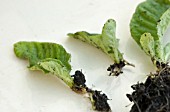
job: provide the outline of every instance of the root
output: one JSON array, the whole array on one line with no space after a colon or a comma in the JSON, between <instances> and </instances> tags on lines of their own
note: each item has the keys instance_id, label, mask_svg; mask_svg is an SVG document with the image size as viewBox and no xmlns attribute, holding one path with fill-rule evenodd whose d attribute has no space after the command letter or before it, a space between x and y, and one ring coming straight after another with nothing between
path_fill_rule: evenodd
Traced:
<instances>
[{"instance_id":1,"label":"root","mask_svg":"<svg viewBox=\"0 0 170 112\"><path fill-rule=\"evenodd\" d=\"M167 65L160 69L154 74L152 74L149 76L148 77L144 83L139 83L135 85L132 86L133 91L134 90L132 94L127 94L127 96L131 102L134 102L134 104L132 107L130 112L170 112L170 76L170 67Z\"/></svg>"}]
</instances>

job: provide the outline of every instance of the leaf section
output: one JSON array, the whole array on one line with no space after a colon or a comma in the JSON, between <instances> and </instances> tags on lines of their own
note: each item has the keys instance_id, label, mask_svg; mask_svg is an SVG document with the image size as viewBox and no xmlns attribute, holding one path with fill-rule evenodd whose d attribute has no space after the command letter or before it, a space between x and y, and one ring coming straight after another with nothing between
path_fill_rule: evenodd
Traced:
<instances>
[{"instance_id":1,"label":"leaf section","mask_svg":"<svg viewBox=\"0 0 170 112\"><path fill-rule=\"evenodd\" d=\"M40 70L46 73L51 73L55 75L62 80L70 87L72 88L73 84L74 84L73 79L70 75L69 72L70 74L71 67L69 63L70 59L70 54L66 52L66 51L61 45L53 43L41 42L28 42L22 41L24 42L19 42L15 44L14 45L14 51L17 57L24 59L28 59L29 61L29 67L27 67L31 70Z\"/></svg>"},{"instance_id":2,"label":"leaf section","mask_svg":"<svg viewBox=\"0 0 170 112\"><path fill-rule=\"evenodd\" d=\"M119 62L123 60L123 58L122 53L118 50L118 46L119 46L118 42L119 42L117 38L116 40L116 34L115 36L116 28L116 23L113 19L109 19L104 25L102 31L102 33L100 34L93 34L83 31L77 32L73 34L74 33L69 33L68 36L71 37L78 39L79 39L92 45L100 49L104 52L111 57L112 60L116 63L121 63Z\"/></svg>"},{"instance_id":3,"label":"leaf section","mask_svg":"<svg viewBox=\"0 0 170 112\"><path fill-rule=\"evenodd\" d=\"M154 62L155 61L158 61L166 63L167 60L165 58L166 55L163 49L164 49L164 46L162 44L162 38L170 23L170 1L168 0L146 0L146 1L138 5L134 14L131 20L130 25L131 34L133 38L137 43L145 52L147 54L152 58L154 58ZM142 38L144 34L150 34L150 36L146 36L149 38L148 41L152 35L154 41L154 45L152 49L154 49L155 53L154 57L151 56L153 56L153 54L146 52L146 48L142 48L144 47L141 42L141 40L143 41L143 39L140 38ZM151 45L146 45L147 41L145 44L145 46L149 46ZM147 40L146 38L145 40Z\"/></svg>"}]
</instances>

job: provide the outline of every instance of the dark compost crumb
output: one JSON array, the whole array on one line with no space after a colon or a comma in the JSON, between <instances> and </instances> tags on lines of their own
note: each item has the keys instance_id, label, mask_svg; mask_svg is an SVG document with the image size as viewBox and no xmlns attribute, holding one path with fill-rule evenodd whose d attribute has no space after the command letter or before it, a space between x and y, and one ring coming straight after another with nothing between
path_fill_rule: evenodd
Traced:
<instances>
[{"instance_id":1,"label":"dark compost crumb","mask_svg":"<svg viewBox=\"0 0 170 112\"><path fill-rule=\"evenodd\" d=\"M110 67L108 67L107 71L111 71L110 72L109 76L114 75L114 76L118 76L119 74L123 73L122 69L125 65L126 64L122 61L121 60L119 64L117 63L113 63L115 64L110 65Z\"/></svg>"},{"instance_id":2,"label":"dark compost crumb","mask_svg":"<svg viewBox=\"0 0 170 112\"><path fill-rule=\"evenodd\" d=\"M80 71L77 70L75 73L76 74L71 76L74 77L73 82L74 80L74 84L76 84L78 86L86 87L86 83L85 85L86 81L84 74Z\"/></svg>"},{"instance_id":3,"label":"dark compost crumb","mask_svg":"<svg viewBox=\"0 0 170 112\"><path fill-rule=\"evenodd\" d=\"M107 96L106 95L106 94L100 92L102 91L99 91L95 90L94 92L93 90L92 97L94 101L94 104L95 108L97 111L108 112L111 110L109 104L108 105L107 100L109 100Z\"/></svg>"},{"instance_id":4,"label":"dark compost crumb","mask_svg":"<svg viewBox=\"0 0 170 112\"><path fill-rule=\"evenodd\" d=\"M134 104L132 107L130 112L170 112L170 67L167 66L169 65L162 65L167 67L162 68L157 72L156 73L149 76L148 77L144 83L139 83L135 85L132 86L132 89L135 91L131 94L127 94L128 99L132 102L134 102Z\"/></svg>"},{"instance_id":5,"label":"dark compost crumb","mask_svg":"<svg viewBox=\"0 0 170 112\"><path fill-rule=\"evenodd\" d=\"M128 61L123 60L118 63L115 63L111 65L110 64L110 68L109 66L107 70L108 71L110 72L109 76L112 76L110 75L115 76L119 76L122 72L123 74L122 68L123 70L123 66L124 68L126 64L127 65L135 67L136 66L132 64L127 62Z\"/></svg>"},{"instance_id":6,"label":"dark compost crumb","mask_svg":"<svg viewBox=\"0 0 170 112\"><path fill-rule=\"evenodd\" d=\"M74 83L74 85L73 90L80 93L84 93L86 89L86 83L85 85L86 81L84 74L80 71L78 70L74 72L76 73L73 75L72 75Z\"/></svg>"}]
</instances>

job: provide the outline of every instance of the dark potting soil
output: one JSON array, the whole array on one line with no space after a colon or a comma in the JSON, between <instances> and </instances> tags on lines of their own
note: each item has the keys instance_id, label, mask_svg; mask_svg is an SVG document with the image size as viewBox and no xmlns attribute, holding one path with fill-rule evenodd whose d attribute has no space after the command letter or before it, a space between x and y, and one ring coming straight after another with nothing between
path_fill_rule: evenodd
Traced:
<instances>
[{"instance_id":1,"label":"dark potting soil","mask_svg":"<svg viewBox=\"0 0 170 112\"><path fill-rule=\"evenodd\" d=\"M126 65L124 61L120 61L119 65L118 63L115 63L109 66L107 70L108 71L110 72L109 76L114 75L112 76L117 76L122 73L123 73L122 68Z\"/></svg>"},{"instance_id":2,"label":"dark potting soil","mask_svg":"<svg viewBox=\"0 0 170 112\"><path fill-rule=\"evenodd\" d=\"M162 68L157 72L154 74L152 74L149 76L148 77L144 83L139 83L132 86L131 86L133 90L134 90L132 94L127 94L128 99L132 102L134 103L134 104L131 109L130 112L170 112L170 68L167 64L166 66Z\"/></svg>"},{"instance_id":3,"label":"dark potting soil","mask_svg":"<svg viewBox=\"0 0 170 112\"><path fill-rule=\"evenodd\" d=\"M100 92L102 91L93 90L87 87L85 83L86 83L86 80L84 74L80 71L77 70L73 76L71 77L73 77L74 85L74 89L75 91L79 91L80 93L85 90L86 92L92 95L92 100L91 98L94 107L95 109L96 110L102 112L110 112L111 110L111 109L107 101L108 100L109 100L107 96L106 95L106 94Z\"/></svg>"},{"instance_id":4,"label":"dark potting soil","mask_svg":"<svg viewBox=\"0 0 170 112\"><path fill-rule=\"evenodd\" d=\"M102 91L99 91L95 90L92 95L94 102L95 109L99 111L105 112L109 112L111 110L109 104L108 105L107 100L109 100L107 96L106 95L106 94L100 92Z\"/></svg>"},{"instance_id":5,"label":"dark potting soil","mask_svg":"<svg viewBox=\"0 0 170 112\"><path fill-rule=\"evenodd\" d=\"M85 85L86 81L84 74L80 71L78 69L76 72L75 70L75 75L73 75L71 76L75 78L73 80L75 85L81 87L86 87L86 83Z\"/></svg>"}]
</instances>

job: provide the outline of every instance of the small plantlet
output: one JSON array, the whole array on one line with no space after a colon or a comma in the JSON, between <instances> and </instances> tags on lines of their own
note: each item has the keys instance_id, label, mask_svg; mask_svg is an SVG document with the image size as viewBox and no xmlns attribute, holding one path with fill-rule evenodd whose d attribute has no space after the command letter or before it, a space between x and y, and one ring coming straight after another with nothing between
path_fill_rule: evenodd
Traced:
<instances>
[{"instance_id":1,"label":"small plantlet","mask_svg":"<svg viewBox=\"0 0 170 112\"><path fill-rule=\"evenodd\" d=\"M121 73L123 73L122 69L125 65L129 65L134 67L134 65L129 63L128 62L124 60L123 55L119 50L118 48L119 44L119 39L117 39L115 34L116 32L116 24L115 20L111 19L109 19L104 25L101 34L91 34L87 32L83 31L77 32L73 34L74 33L69 33L68 36L76 39L80 39L81 41L86 42L100 49L110 57L114 62L114 64L109 66L107 70L110 71L110 75L117 76Z\"/></svg>"},{"instance_id":2,"label":"small plantlet","mask_svg":"<svg viewBox=\"0 0 170 112\"><path fill-rule=\"evenodd\" d=\"M40 70L44 72L45 73L50 73L56 76L60 79L64 81L64 83L77 93L84 94L88 94L92 103L92 105L93 109L98 111L107 112L111 111L109 104L107 102L107 96L104 94L102 94L96 90L89 89L86 85L86 80L84 74L80 71L76 71L74 75L71 76L70 73L71 69L70 60L71 56L61 45L53 43L43 42L28 42L22 41L24 42L19 42L15 44L14 45L14 51L17 57L24 59L28 59L29 60L29 64L28 68L31 70Z\"/></svg>"},{"instance_id":3,"label":"small plantlet","mask_svg":"<svg viewBox=\"0 0 170 112\"><path fill-rule=\"evenodd\" d=\"M170 112L170 68L168 64L170 57L170 43L164 46L162 43L162 38L164 33L167 29L170 23L170 1L168 0L146 0L146 1L138 5L130 23L131 34L133 38L146 54L151 57L152 62L156 68L156 72L154 73L150 73L145 82L143 83L138 83L130 87L134 90L132 94L127 94L127 96L131 102L135 102L130 111L131 112Z\"/></svg>"}]
</instances>

